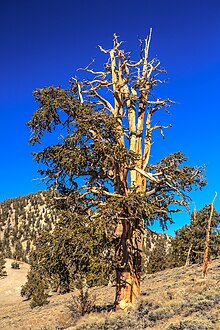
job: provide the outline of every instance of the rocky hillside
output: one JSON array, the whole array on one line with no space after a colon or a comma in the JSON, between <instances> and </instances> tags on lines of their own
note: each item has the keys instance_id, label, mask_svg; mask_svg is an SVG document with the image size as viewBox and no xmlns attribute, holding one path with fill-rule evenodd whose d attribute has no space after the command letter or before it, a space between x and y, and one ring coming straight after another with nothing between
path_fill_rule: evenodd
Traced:
<instances>
[{"instance_id":1,"label":"rocky hillside","mask_svg":"<svg viewBox=\"0 0 220 330\"><path fill-rule=\"evenodd\" d=\"M38 193L11 199L8 199L0 203L0 250L2 250L6 258L12 258L23 261L27 261L30 250L39 234L44 230L50 231L57 218L55 210L50 206L47 197L47 192L43 191L38 192Z\"/></svg>"},{"instance_id":2,"label":"rocky hillside","mask_svg":"<svg viewBox=\"0 0 220 330\"><path fill-rule=\"evenodd\" d=\"M114 301L115 291L115 287L95 287L90 289L89 297L96 296L92 312L81 317L76 318L72 315L68 306L72 306L73 302L72 296L80 294L78 291L62 295L52 294L49 299L49 304L42 307L38 307L32 310L30 307L29 302L21 299L12 302L4 300L2 292L0 304L0 321L1 329L8 330L56 330L60 329L77 330L148 330L220 330L220 259L211 261L207 279L203 279L201 275L201 265L195 265L187 267L183 267L167 270L153 274L144 276L141 285L141 299L139 304L136 309L127 314L114 312L112 309ZM0 280L1 288L7 285L7 277ZM12 275L16 272L17 276L21 270L11 270Z\"/></svg>"}]
</instances>

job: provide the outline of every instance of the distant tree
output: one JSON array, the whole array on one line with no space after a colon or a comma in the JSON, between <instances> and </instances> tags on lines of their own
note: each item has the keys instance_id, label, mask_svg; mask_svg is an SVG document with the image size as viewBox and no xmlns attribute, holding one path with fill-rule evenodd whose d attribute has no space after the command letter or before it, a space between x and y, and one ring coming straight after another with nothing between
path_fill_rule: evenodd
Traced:
<instances>
[{"instance_id":1,"label":"distant tree","mask_svg":"<svg viewBox=\"0 0 220 330\"><path fill-rule=\"evenodd\" d=\"M14 253L13 254L13 258L17 260L23 261L25 258L25 252L22 245L21 240L16 240Z\"/></svg>"},{"instance_id":2,"label":"distant tree","mask_svg":"<svg viewBox=\"0 0 220 330\"><path fill-rule=\"evenodd\" d=\"M207 277L209 260L210 252L210 241L212 229L213 221L214 203L217 196L217 192L211 204L210 205L210 212L209 217L207 220L206 234L205 245L204 253L203 258L203 267L202 274L205 279Z\"/></svg>"},{"instance_id":3,"label":"distant tree","mask_svg":"<svg viewBox=\"0 0 220 330\"><path fill-rule=\"evenodd\" d=\"M197 212L194 211L191 216L191 221L189 225L186 225L175 232L175 236L172 242L173 266L181 266L185 265L187 260L190 264L198 263L202 263L204 254L206 237L207 227L207 223L210 216L211 205L207 205ZM210 238L210 245L209 254L210 258L215 258L219 255L220 251L220 234L218 230L220 223L220 215L214 208L212 219L212 226Z\"/></svg>"},{"instance_id":4,"label":"distant tree","mask_svg":"<svg viewBox=\"0 0 220 330\"><path fill-rule=\"evenodd\" d=\"M168 108L172 102L167 98L160 98L155 91L156 87L164 82L163 76L165 72L157 58L149 59L150 35L144 42L140 41L140 58L136 60L131 60L131 55L123 50L115 34L112 48L108 50L99 48L108 58L103 70L95 71L90 65L85 68L85 74L90 78L80 81L72 78L69 89L53 86L35 90L34 95L39 103L39 108L33 115L28 125L32 130L31 144L39 143L46 132L56 132L56 128L60 126L62 130L62 135L58 143L47 147L43 151L35 153L35 160L47 166L40 171L49 187L58 191L64 199L68 200L70 205L74 203L76 195L80 195L78 199L83 204L94 210L99 218L116 225L115 253L118 264L116 272L116 308L124 309L135 304L140 295L141 262L144 234L144 227L158 219L163 227L171 220L171 214L178 211L180 206L186 206L188 199L187 193L195 188L204 186L203 169L185 165L186 159L181 152L170 154L155 164L149 163L150 159L153 133L159 130L164 137L163 130L168 127L158 123L159 115L163 109L168 113Z\"/></svg>"},{"instance_id":5,"label":"distant tree","mask_svg":"<svg viewBox=\"0 0 220 330\"><path fill-rule=\"evenodd\" d=\"M7 273L5 269L5 265L6 261L5 261L2 253L0 251L0 278L1 278L7 275Z\"/></svg>"},{"instance_id":6,"label":"distant tree","mask_svg":"<svg viewBox=\"0 0 220 330\"><path fill-rule=\"evenodd\" d=\"M155 244L149 254L149 260L147 264L147 272L149 273L153 273L164 270L172 265L171 264L171 257L170 252L171 240L168 240L167 236L165 235L159 235L157 239Z\"/></svg>"},{"instance_id":7,"label":"distant tree","mask_svg":"<svg viewBox=\"0 0 220 330\"><path fill-rule=\"evenodd\" d=\"M27 240L26 249L25 250L25 254L26 256L30 254L29 253L31 249L31 244L30 240Z\"/></svg>"}]
</instances>

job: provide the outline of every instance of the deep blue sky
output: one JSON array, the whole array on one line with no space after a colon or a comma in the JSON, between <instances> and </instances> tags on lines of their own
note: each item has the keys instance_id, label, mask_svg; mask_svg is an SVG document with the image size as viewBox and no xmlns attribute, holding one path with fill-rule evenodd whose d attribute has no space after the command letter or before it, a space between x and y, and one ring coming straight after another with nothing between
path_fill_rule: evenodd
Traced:
<instances>
[{"instance_id":1,"label":"deep blue sky","mask_svg":"<svg viewBox=\"0 0 220 330\"><path fill-rule=\"evenodd\" d=\"M166 132L166 140L154 145L152 159L157 159L169 152L181 150L188 156L190 164L207 165L208 186L201 192L193 193L192 197L198 209L211 202L216 191L220 193L219 165L220 161L219 134L220 105L219 101L220 75L220 0L214 0L150 0L93 1L21 0L17 1L0 0L0 148L1 152L0 169L0 200L34 192L44 188L33 179L38 177L37 166L32 160L31 149L28 145L30 133L25 124L37 107L31 92L36 88L53 84L66 86L70 77L75 75L77 68L85 66L95 57L100 66L104 60L97 47L98 43L108 49L111 45L113 33L117 33L121 40L126 40L125 47L137 54L138 50L138 37L145 38L151 26L153 30L151 49L151 57L158 55L163 66L167 69L170 80L168 85L164 86L163 93L178 103L171 109L172 115L166 120L172 123L173 128ZM183 225L188 220L188 214L176 218L176 224L172 226L171 231ZM218 211L220 211L220 195L215 204Z\"/></svg>"}]
</instances>

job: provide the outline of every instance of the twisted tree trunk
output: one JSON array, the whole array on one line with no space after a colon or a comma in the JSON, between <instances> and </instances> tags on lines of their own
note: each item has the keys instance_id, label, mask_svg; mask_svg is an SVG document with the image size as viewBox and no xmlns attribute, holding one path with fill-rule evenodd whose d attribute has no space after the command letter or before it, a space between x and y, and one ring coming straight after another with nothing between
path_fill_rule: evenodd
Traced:
<instances>
[{"instance_id":1,"label":"twisted tree trunk","mask_svg":"<svg viewBox=\"0 0 220 330\"><path fill-rule=\"evenodd\" d=\"M116 270L116 299L115 303L117 309L127 310L127 308L135 306L140 294L141 263L142 256L143 236L142 230L140 230L140 223L137 221L131 221L128 216L127 218L122 218L118 224L117 231L119 238L118 243L116 247L116 257L120 262Z\"/></svg>"}]
</instances>

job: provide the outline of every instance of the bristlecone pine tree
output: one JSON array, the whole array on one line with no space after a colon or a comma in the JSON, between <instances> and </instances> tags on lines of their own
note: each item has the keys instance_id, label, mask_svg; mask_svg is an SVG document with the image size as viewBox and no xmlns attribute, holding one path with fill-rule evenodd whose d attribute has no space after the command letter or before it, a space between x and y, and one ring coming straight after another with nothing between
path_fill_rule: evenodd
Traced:
<instances>
[{"instance_id":1,"label":"bristlecone pine tree","mask_svg":"<svg viewBox=\"0 0 220 330\"><path fill-rule=\"evenodd\" d=\"M43 136L47 132L52 132L60 126L63 130L58 143L47 147L40 152L35 153L35 159L47 167L39 172L44 176L49 188L56 190L60 193L60 198L64 198L74 202L76 194L80 195L77 200L87 205L92 210L91 217L99 217L115 224L115 250L117 262L116 287L116 309L125 309L135 304L140 294L141 259L144 234L144 227L150 224L155 220L159 220L163 227L171 218L171 214L178 211L178 205L185 206L188 200L187 193L193 189L204 185L203 169L188 166L184 164L186 159L181 152L170 154L154 165L149 162L152 143L152 135L157 129L163 134L164 126L154 121L154 115L158 117L162 109L166 111L172 102L168 99L163 99L155 96L154 89L165 81L159 76L164 74L165 70L160 67L159 59L149 59L149 48L151 35L144 41L140 43L140 58L136 60L131 60L131 55L123 50L116 34L113 40L113 46L110 50L100 49L108 58L103 70L95 72L89 64L84 70L89 79L80 81L75 78L71 80L69 89L51 86L35 90L34 95L39 103L39 108L33 115L28 124L33 132L30 143L34 144L41 141Z\"/></svg>"}]
</instances>

